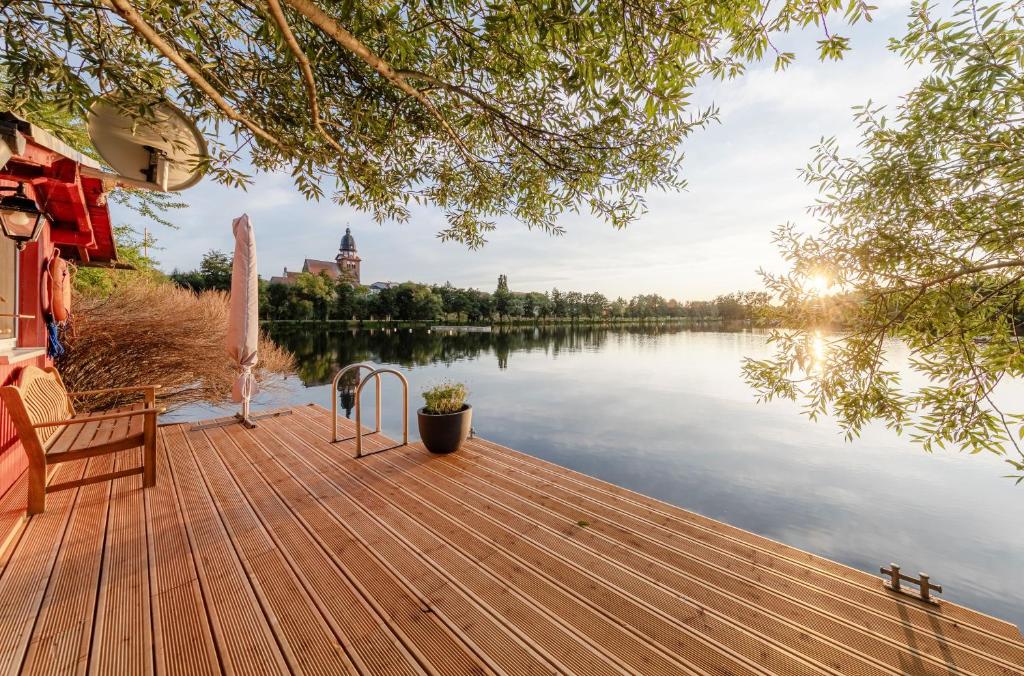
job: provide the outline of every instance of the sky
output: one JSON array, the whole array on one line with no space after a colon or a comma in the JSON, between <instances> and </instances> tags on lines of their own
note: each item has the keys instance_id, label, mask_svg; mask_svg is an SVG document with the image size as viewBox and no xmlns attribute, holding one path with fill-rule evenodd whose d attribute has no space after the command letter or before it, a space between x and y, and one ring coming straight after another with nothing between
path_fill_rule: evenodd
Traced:
<instances>
[{"instance_id":1,"label":"sky","mask_svg":"<svg viewBox=\"0 0 1024 676\"><path fill-rule=\"evenodd\" d=\"M720 293L761 288L758 268L777 271L785 268L771 241L773 228L789 221L808 231L815 225L805 210L815 199L815 190L802 182L797 171L813 158L812 146L823 137L837 136L842 150L855 154L857 138L851 107L869 101L893 106L926 72L919 66L909 68L885 47L890 37L902 35L910 2L878 2L873 22L831 29L851 38L852 51L840 62L818 62L814 43L821 36L812 29L776 40L780 48L797 53L797 61L785 72L775 73L771 63L753 65L743 77L726 82L702 81L693 96L695 106L718 105L721 121L685 140L682 173L689 183L685 192L649 192L647 213L625 230L617 230L587 214L569 214L560 220L567 234L557 237L531 230L513 220L501 221L482 250L472 251L455 242L441 242L436 236L445 224L443 212L432 207L415 208L409 221L377 224L370 215L326 201L307 203L286 174L257 174L247 190L228 188L207 180L180 195L190 208L172 215L178 230L150 225L161 249L155 255L164 271L195 269L206 250L232 251L230 220L247 212L255 227L260 274L264 277L281 274L283 267L298 271L305 258L333 259L346 225L350 225L362 260L362 282L409 280L493 290L499 274L507 274L512 291L551 290L599 291L611 298L651 292L682 300L711 298ZM112 206L115 222L142 226L136 214Z\"/></svg>"}]
</instances>

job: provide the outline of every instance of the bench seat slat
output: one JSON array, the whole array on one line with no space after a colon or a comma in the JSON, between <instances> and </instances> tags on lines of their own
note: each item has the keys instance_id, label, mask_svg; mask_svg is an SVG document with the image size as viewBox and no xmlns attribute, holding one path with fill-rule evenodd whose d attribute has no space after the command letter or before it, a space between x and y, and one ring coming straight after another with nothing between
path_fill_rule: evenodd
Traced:
<instances>
[{"instance_id":1,"label":"bench seat slat","mask_svg":"<svg viewBox=\"0 0 1024 676\"><path fill-rule=\"evenodd\" d=\"M109 425L103 428L103 423L111 421L90 421L82 424L53 428L59 431L50 441L46 448L47 454L58 454L66 451L84 447L102 442L109 434ZM139 406L127 406L105 412L114 413L131 410L135 410ZM90 416L93 413L82 413L72 416L71 420ZM96 438L102 432L103 436Z\"/></svg>"},{"instance_id":2,"label":"bench seat slat","mask_svg":"<svg viewBox=\"0 0 1024 676\"><path fill-rule=\"evenodd\" d=\"M91 440L98 426L97 422L83 424L57 428L57 434L50 438L46 453L60 453L69 449L81 439Z\"/></svg>"}]
</instances>

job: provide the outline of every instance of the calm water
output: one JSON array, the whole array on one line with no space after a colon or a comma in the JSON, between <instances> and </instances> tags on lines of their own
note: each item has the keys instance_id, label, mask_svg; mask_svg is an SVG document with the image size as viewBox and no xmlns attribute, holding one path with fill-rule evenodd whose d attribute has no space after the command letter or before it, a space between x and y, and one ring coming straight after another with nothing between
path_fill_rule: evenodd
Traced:
<instances>
[{"instance_id":1,"label":"calm water","mask_svg":"<svg viewBox=\"0 0 1024 676\"><path fill-rule=\"evenodd\" d=\"M1024 487L1002 478L1008 468L996 458L945 453L930 455L884 429L869 429L853 444L844 441L833 423L810 423L788 402L759 405L739 375L742 357L768 354L763 334L751 333L648 328L521 329L507 332L442 334L417 331L278 331L274 337L299 355L300 373L274 391L260 394L258 406L313 402L329 405L329 381L340 366L364 359L401 367L411 382L411 415L420 404L418 392L445 377L465 382L470 389L476 433L497 442L875 574L879 566L894 560L913 573L923 569L946 588L944 597L1024 626ZM401 431L398 383L384 381L384 431L394 438ZM208 417L215 410L195 406L176 414L180 418ZM372 393L366 393L364 419L372 421Z\"/></svg>"}]
</instances>

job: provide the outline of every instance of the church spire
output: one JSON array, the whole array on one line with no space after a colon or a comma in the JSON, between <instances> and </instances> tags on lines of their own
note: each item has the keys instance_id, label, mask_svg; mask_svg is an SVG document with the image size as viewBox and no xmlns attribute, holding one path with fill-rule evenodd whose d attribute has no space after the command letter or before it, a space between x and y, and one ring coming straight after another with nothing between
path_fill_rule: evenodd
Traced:
<instances>
[{"instance_id":1,"label":"church spire","mask_svg":"<svg viewBox=\"0 0 1024 676\"><path fill-rule=\"evenodd\" d=\"M340 252L349 252L356 253L356 246L354 238L351 234L351 230L350 227L346 227L345 233L341 240L340 247Z\"/></svg>"},{"instance_id":2,"label":"church spire","mask_svg":"<svg viewBox=\"0 0 1024 676\"><path fill-rule=\"evenodd\" d=\"M346 227L345 233L341 239L339 252L335 259L338 266L339 276L346 279L351 283L356 285L360 284L360 258L357 253L356 244L350 227Z\"/></svg>"}]
</instances>

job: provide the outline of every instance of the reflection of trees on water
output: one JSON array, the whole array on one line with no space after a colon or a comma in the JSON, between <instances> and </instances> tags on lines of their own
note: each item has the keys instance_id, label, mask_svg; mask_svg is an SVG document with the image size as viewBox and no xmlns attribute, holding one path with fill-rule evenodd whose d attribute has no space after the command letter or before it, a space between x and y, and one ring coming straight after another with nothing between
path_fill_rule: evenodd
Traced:
<instances>
[{"instance_id":1,"label":"reflection of trees on water","mask_svg":"<svg viewBox=\"0 0 1024 676\"><path fill-rule=\"evenodd\" d=\"M334 329L327 327L269 326L269 333L274 340L295 354L299 365L298 375L306 386L328 384L341 367L357 362L368 361L409 367L494 357L501 369L507 368L514 353L541 352L557 357L559 353L598 350L609 341L622 342L632 339L690 331L723 330L722 324L705 327L672 323L647 323L608 325L546 325L522 327L495 327L491 332L431 331L424 329ZM342 407L350 411L354 404L355 372L345 376L339 386Z\"/></svg>"}]
</instances>

